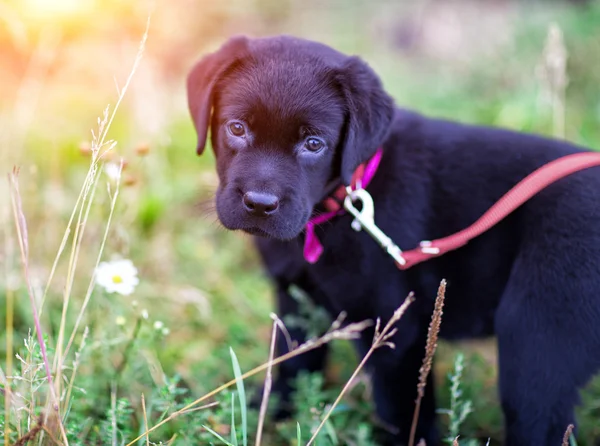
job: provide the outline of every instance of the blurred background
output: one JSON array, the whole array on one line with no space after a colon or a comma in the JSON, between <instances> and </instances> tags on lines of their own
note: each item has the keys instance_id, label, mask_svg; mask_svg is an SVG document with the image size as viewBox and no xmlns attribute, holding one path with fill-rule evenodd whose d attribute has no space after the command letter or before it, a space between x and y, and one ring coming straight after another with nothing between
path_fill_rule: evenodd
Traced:
<instances>
[{"instance_id":1,"label":"blurred background","mask_svg":"<svg viewBox=\"0 0 600 446\"><path fill-rule=\"evenodd\" d=\"M287 33L321 41L348 53L361 55L377 71L398 104L430 115L562 137L595 148L600 148L600 1L436 0L232 0L228 1L190 0L1 0L0 5L0 165L3 175L20 166L19 183L29 235L29 265L34 297L39 306L45 294L41 321L52 359L62 318L68 334L75 327L105 230L115 185L108 168L100 175L77 254L75 270L70 264L74 226L51 283L45 287L89 167L92 138L107 105L112 111L134 63L149 15L150 25L143 56L107 135L118 143L105 160L110 163L125 159L120 191L102 259L129 258L137 268L140 283L130 297L107 293L96 287L74 338L77 346L83 338L83 326L88 328L75 379L69 374L73 391L65 420L72 444L103 444L108 434L131 440L143 426L140 395L145 394L152 426L169 412L232 378L229 346L237 353L243 371L267 361L273 306L272 293L247 235L227 233L219 227L211 199L217 184L211 151L201 158L195 157L195 137L185 104L185 77L193 62L234 34L257 36ZM31 395L44 381L35 348L22 340L34 340L32 311L23 275L8 185L0 180L0 328L10 319L0 343L0 386L9 386L6 376L21 377L13 382L17 393L25 381ZM462 396L472 401L473 411L461 426L461 438L502 441L502 421L496 395L494 343L482 342L450 346L442 344L437 360L439 407L449 407L452 398L447 377L458 351L466 354ZM325 376L303 377L303 406L292 424L267 425L268 444L295 444L295 420L309 431L326 403L331 402L357 363L349 343L334 344L334 360ZM358 382L348 400L332 419L332 431L322 444L370 444L368 385ZM174 421L157 432L154 441L174 439L172 444L210 444L202 423L228 435L230 408L223 404ZM0 421L3 430L12 422L11 432L0 441L13 441L30 428L32 413L43 404L21 389L22 398L11 401ZM592 383L583 395L579 445L600 444L600 383ZM318 309L307 308L304 324L318 324L322 317ZM73 276L69 305L63 313L65 289ZM106 423L118 411L119 424ZM7 359L17 352L26 361Z\"/></svg>"}]
</instances>

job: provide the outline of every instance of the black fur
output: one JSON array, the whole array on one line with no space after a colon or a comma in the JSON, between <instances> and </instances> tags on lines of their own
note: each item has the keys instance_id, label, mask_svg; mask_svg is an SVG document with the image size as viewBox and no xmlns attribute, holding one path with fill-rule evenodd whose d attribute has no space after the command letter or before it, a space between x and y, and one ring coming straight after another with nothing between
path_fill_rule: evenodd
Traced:
<instances>
[{"instance_id":1,"label":"black fur","mask_svg":"<svg viewBox=\"0 0 600 446\"><path fill-rule=\"evenodd\" d=\"M498 336L500 390L506 425L506 445L557 446L573 416L578 391L600 367L600 170L583 170L546 188L494 228L455 251L402 272L366 233L351 230L351 217L345 214L317 230L326 250L314 266L305 262L302 255L303 227L311 215L320 211L319 203L333 184L348 183L353 169L383 146L383 161L368 190L374 198L377 224L403 249L413 248L422 240L442 237L467 227L523 177L550 160L586 149L565 142L503 130L432 119L395 107L371 69L359 59L347 57L323 45L290 37L248 39L241 37L201 61L189 76L190 103L202 151L210 122L220 184L216 198L218 214L224 226L258 234L257 246L276 285L280 317L298 310L287 290L294 283L335 316L345 310L350 322L381 317L385 321L412 290L417 299L399 323L395 350L379 349L369 362L378 417L396 430L386 444L406 443L416 396L416 385L437 286L443 277L449 283L441 334L446 339ZM320 370L326 358L326 347L282 363L274 388L286 402L291 391L289 382L301 369ZM425 439L428 446L438 444L432 382L429 378L416 436ZM244 209L242 197L249 191L277 196L279 207L273 214L256 216ZM317 154L302 148L309 136L321 138L325 147ZM247 134L238 138L226 129L231 119L243 122ZM356 346L362 355L370 345L373 331L367 331ZM293 330L292 336L302 343L303 333ZM282 340L278 353L287 351Z\"/></svg>"}]
</instances>

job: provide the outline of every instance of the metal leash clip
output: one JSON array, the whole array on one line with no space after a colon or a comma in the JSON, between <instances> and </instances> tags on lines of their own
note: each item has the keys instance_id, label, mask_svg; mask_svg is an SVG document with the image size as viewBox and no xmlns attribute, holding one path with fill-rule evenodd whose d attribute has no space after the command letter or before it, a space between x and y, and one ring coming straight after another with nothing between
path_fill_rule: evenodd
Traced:
<instances>
[{"instance_id":1,"label":"metal leash clip","mask_svg":"<svg viewBox=\"0 0 600 446\"><path fill-rule=\"evenodd\" d=\"M400 265L405 265L406 261L402 255L402 250L374 223L374 204L371 196L365 189L359 188L353 191L350 187L346 187L347 195L344 201L344 208L355 217L351 225L354 230L358 232L363 229L372 237L376 240L379 245ZM355 207L353 201L360 200L362 204L362 208L360 211Z\"/></svg>"}]
</instances>

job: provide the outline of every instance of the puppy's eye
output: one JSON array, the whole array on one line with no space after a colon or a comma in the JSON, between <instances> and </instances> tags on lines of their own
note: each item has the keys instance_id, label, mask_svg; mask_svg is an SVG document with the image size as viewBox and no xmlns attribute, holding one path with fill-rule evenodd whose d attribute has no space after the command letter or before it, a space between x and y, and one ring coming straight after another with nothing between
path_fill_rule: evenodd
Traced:
<instances>
[{"instance_id":1,"label":"puppy's eye","mask_svg":"<svg viewBox=\"0 0 600 446\"><path fill-rule=\"evenodd\" d=\"M246 132L245 127L241 122L237 121L233 121L227 125L229 131L233 136L240 137L244 136Z\"/></svg>"},{"instance_id":2,"label":"puppy's eye","mask_svg":"<svg viewBox=\"0 0 600 446\"><path fill-rule=\"evenodd\" d=\"M305 148L312 152L317 152L323 148L325 144L324 141L318 138L314 137L311 137L306 140L305 144Z\"/></svg>"}]
</instances>

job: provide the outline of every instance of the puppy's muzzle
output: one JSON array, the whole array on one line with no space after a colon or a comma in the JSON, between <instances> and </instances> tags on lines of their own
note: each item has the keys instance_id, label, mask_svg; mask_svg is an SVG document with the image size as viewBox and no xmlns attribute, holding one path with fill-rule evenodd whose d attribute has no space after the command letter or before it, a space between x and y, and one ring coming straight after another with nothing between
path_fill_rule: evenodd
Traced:
<instances>
[{"instance_id":1,"label":"puppy's muzzle","mask_svg":"<svg viewBox=\"0 0 600 446\"><path fill-rule=\"evenodd\" d=\"M252 216L264 218L274 215L279 210L279 198L272 194L260 192L249 191L244 194L242 200L245 211Z\"/></svg>"}]
</instances>

